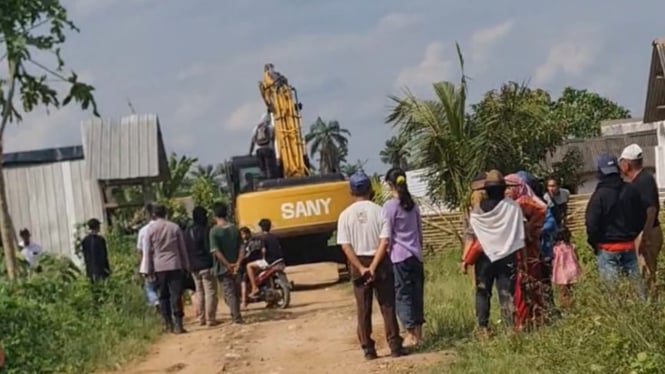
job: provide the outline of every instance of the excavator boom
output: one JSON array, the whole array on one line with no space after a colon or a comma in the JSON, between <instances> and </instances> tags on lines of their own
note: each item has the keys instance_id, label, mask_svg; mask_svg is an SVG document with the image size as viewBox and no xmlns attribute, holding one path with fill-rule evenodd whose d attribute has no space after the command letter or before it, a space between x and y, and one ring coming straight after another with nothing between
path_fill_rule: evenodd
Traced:
<instances>
[{"instance_id":1,"label":"excavator boom","mask_svg":"<svg viewBox=\"0 0 665 374\"><path fill-rule=\"evenodd\" d=\"M311 174L305 160L306 155L301 126L301 105L297 100L297 93L284 76L274 70L273 64L265 64L263 80L259 84L259 90L268 110L272 115L274 123L276 147L276 152L281 159L284 178L303 177Z\"/></svg>"}]
</instances>

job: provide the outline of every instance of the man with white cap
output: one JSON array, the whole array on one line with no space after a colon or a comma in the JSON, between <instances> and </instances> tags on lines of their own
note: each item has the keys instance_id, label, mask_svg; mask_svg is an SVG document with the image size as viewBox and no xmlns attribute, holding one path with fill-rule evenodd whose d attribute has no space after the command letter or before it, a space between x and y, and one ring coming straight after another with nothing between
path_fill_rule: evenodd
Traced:
<instances>
[{"instance_id":1,"label":"man with white cap","mask_svg":"<svg viewBox=\"0 0 665 374\"><path fill-rule=\"evenodd\" d=\"M614 281L621 275L626 275L634 281L640 295L644 297L642 283L640 276L635 241L643 227L645 214L639 205L641 201L639 193L633 185L622 180L616 157L608 154L603 154L598 158L596 163L599 181L589 200L586 210L585 224L588 242L597 257L598 270L602 278L607 281Z\"/></svg>"},{"instance_id":2,"label":"man with white cap","mask_svg":"<svg viewBox=\"0 0 665 374\"><path fill-rule=\"evenodd\" d=\"M639 191L642 202L642 206L646 214L646 219L644 227L636 242L640 264L642 274L645 280L646 285L650 293L654 294L656 289L655 284L658 256L662 247L663 237L662 231L658 217L660 208L658 188L655 180L652 174L643 169L643 152L640 146L636 144L631 144L622 151L619 161L621 170L625 177L629 179L634 187Z\"/></svg>"}]
</instances>

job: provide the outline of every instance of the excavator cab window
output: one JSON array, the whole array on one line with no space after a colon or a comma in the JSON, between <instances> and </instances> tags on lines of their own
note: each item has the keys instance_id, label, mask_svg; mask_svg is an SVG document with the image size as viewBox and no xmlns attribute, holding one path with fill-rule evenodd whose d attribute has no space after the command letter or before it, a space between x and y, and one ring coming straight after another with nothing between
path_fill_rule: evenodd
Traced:
<instances>
[{"instance_id":1,"label":"excavator cab window","mask_svg":"<svg viewBox=\"0 0 665 374\"><path fill-rule=\"evenodd\" d=\"M253 156L237 156L226 162L226 174L227 181L232 197L236 196L243 193L255 191L260 181L264 179L258 165L258 160Z\"/></svg>"}]
</instances>

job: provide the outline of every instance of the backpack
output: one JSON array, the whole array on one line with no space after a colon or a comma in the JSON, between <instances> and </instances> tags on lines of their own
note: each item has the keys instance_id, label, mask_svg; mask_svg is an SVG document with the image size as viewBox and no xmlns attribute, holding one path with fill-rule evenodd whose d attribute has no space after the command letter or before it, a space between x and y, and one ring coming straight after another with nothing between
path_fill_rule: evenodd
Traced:
<instances>
[{"instance_id":1,"label":"backpack","mask_svg":"<svg viewBox=\"0 0 665 374\"><path fill-rule=\"evenodd\" d=\"M268 122L262 122L262 123L258 125L256 132L255 139L257 145L262 146L266 146L270 144L271 140L269 124Z\"/></svg>"}]
</instances>

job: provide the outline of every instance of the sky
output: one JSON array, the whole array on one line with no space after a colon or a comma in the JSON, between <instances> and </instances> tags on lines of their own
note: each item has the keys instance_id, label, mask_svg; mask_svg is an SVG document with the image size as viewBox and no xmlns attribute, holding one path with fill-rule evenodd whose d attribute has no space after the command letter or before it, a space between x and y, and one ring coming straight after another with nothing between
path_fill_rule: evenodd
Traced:
<instances>
[{"instance_id":1,"label":"sky","mask_svg":"<svg viewBox=\"0 0 665 374\"><path fill-rule=\"evenodd\" d=\"M351 132L349 160L367 160L366 172L385 171L378 154L394 130L384 122L391 106L389 95L401 95L406 87L422 98L432 97L432 82L460 79L454 42L459 42L465 59L471 102L477 102L484 92L512 80L549 90L556 97L566 85L593 90L626 106L636 118L643 114L652 40L665 36L662 17L665 12L665 0L642 0L633 3L620 0L600 0L541 2L521 0L487 1L441 0L379 1L335 0L62 0L81 33L71 33L63 52L67 66L96 87L96 97L102 117L118 118L131 113L128 100L138 113L158 113L167 150L196 157L203 163L218 163L248 151L251 130L265 109L258 90L264 64L270 62L297 88L303 107L303 132L318 117L337 121ZM4 146L8 152L81 144L79 123L92 115L73 105L55 112L40 109L25 116L22 123L10 126ZM44 56L43 64L55 67L55 61Z\"/></svg>"}]
</instances>

